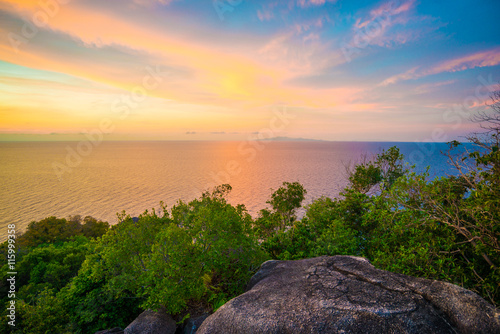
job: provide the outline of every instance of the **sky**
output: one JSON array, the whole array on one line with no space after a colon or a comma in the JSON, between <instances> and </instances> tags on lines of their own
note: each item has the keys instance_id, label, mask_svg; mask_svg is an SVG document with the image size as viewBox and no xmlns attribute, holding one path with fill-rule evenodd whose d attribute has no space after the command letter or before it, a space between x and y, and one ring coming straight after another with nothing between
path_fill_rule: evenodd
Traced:
<instances>
[{"instance_id":1,"label":"sky","mask_svg":"<svg viewBox=\"0 0 500 334\"><path fill-rule=\"evenodd\" d=\"M409 0L380 1L314 0L255 1L241 0L26 0L0 1L0 140L71 140L102 137L111 140L239 140L287 137L342 141L446 141L459 138L477 128L469 116L487 108L490 93L500 88L500 0L425 1Z\"/></svg>"}]
</instances>

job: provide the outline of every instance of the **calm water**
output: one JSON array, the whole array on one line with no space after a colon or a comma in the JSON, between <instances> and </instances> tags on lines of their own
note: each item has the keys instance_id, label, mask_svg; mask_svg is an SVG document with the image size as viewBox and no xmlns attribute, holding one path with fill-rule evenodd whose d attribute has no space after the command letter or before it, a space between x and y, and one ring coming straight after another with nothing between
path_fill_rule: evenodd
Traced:
<instances>
[{"instance_id":1,"label":"calm water","mask_svg":"<svg viewBox=\"0 0 500 334\"><path fill-rule=\"evenodd\" d=\"M145 210L159 207L159 202L164 201L170 208L178 199L190 200L198 196L202 191L216 184L229 183L233 188L229 201L234 204L245 204L254 217L264 206L273 189L278 188L283 181L300 181L308 191L306 203L323 195L331 197L337 196L346 184L345 164L359 160L362 154L379 153L383 149L396 145L421 171L429 164L434 175L443 175L451 170L445 159L439 152L446 149L446 144L315 142L180 142L104 142L86 153L81 159L73 157L68 161L73 167L59 171L60 179L54 169L54 162L60 167L67 163L68 149L77 150L77 142L60 143L32 142L28 143L0 143L0 178L2 193L0 197L0 223L1 239L5 240L6 224L15 223L18 230L23 230L30 221L37 220L53 215L60 217L79 214L83 216L89 215L113 223L117 222L116 213L124 210L135 217Z\"/></svg>"}]
</instances>

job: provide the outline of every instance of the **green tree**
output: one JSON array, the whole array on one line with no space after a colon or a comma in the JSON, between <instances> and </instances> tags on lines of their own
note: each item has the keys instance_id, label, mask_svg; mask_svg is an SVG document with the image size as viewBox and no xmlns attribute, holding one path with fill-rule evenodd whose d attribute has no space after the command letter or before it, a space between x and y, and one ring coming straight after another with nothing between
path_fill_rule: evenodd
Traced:
<instances>
[{"instance_id":1,"label":"green tree","mask_svg":"<svg viewBox=\"0 0 500 334\"><path fill-rule=\"evenodd\" d=\"M255 223L258 234L262 237L267 237L277 230L284 230L292 226L292 225L296 220L296 210L300 208L307 192L299 182L283 182L282 186L272 193L271 198L266 203L270 204L272 208L272 211L265 209L261 210L259 217Z\"/></svg>"},{"instance_id":2,"label":"green tree","mask_svg":"<svg viewBox=\"0 0 500 334\"><path fill-rule=\"evenodd\" d=\"M62 308L66 314L65 318L60 318L60 322L66 322L72 333L94 333L97 331L109 328L118 327L125 328L142 310L138 307L143 300L137 297L134 291L122 290L120 294L116 294L114 290L109 290L108 274L104 265L102 265L102 258L95 248L87 257L82 266L77 276L72 279L71 282L58 292L56 296L58 303L49 307L54 307ZM94 242L95 246L98 242Z\"/></svg>"},{"instance_id":3,"label":"green tree","mask_svg":"<svg viewBox=\"0 0 500 334\"><path fill-rule=\"evenodd\" d=\"M49 328L53 327L56 332L64 333L63 328L71 322L56 324L58 315L67 313L64 309L58 310L61 301L55 298L56 294L76 276L89 250L89 240L81 235L74 240L62 243L52 244L44 244L29 250L19 261L16 266L16 298L19 312L16 321L16 328L21 328L24 333L49 333ZM2 298L2 305L8 304L7 293L8 288L6 284L9 270L7 265L4 265L1 270L0 290ZM15 332L15 329L2 322L0 329L1 333ZM2 311L2 318L6 319L6 314Z\"/></svg>"},{"instance_id":4,"label":"green tree","mask_svg":"<svg viewBox=\"0 0 500 334\"><path fill-rule=\"evenodd\" d=\"M404 156L402 155L397 147L393 146L379 154L371 160L366 160L356 165L353 169L347 168L349 185L348 189L350 189L357 193L368 194L375 186L380 185L382 190L386 190L390 188L398 178L404 175L406 171L404 165Z\"/></svg>"},{"instance_id":5,"label":"green tree","mask_svg":"<svg viewBox=\"0 0 500 334\"><path fill-rule=\"evenodd\" d=\"M60 299L55 294L53 290L48 289L41 292L33 303L28 303L23 300L20 300L17 305L18 320L16 325L19 329L19 332L28 334L33 333L47 334L54 333L69 334L74 333L68 320L68 315L67 310L63 307ZM12 328L8 328L9 332L13 329ZM17 331L14 328L14 333Z\"/></svg>"},{"instance_id":6,"label":"green tree","mask_svg":"<svg viewBox=\"0 0 500 334\"><path fill-rule=\"evenodd\" d=\"M172 208L170 215L164 207L161 214L144 212L136 222L126 215L121 215L122 222L115 226L96 243L95 254L84 264L93 274L89 275L102 283L103 288L111 293L115 298L124 297L139 299L142 308L158 308L163 306L174 315L202 305L207 309L214 309L243 291L247 281L266 257L258 245L252 230L253 221L244 206L233 206L226 202L227 195L232 188L228 185L222 185L209 192L203 193L201 197L188 203L180 201Z\"/></svg>"},{"instance_id":7,"label":"green tree","mask_svg":"<svg viewBox=\"0 0 500 334\"><path fill-rule=\"evenodd\" d=\"M16 246L21 253L25 253L30 248L36 247L43 244L51 244L64 242L70 240L76 236L85 236L91 238L99 237L106 233L109 227L109 223L96 220L95 218L89 216L85 217L82 225L82 220L80 216L70 216L68 219L53 216L37 221L32 221L24 232L17 235L16 242ZM0 247L0 254L6 255L7 244L4 242Z\"/></svg>"}]
</instances>

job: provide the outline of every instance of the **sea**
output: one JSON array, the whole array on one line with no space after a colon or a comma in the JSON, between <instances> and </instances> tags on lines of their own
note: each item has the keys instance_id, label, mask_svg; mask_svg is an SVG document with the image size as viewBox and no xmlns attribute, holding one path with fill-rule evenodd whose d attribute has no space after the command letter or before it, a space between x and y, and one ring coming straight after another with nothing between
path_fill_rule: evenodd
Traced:
<instances>
[{"instance_id":1,"label":"sea","mask_svg":"<svg viewBox=\"0 0 500 334\"><path fill-rule=\"evenodd\" d=\"M305 205L322 196L335 197L346 187L348 179L346 169L393 146L398 147L409 165L414 165L417 172L423 172L430 165L430 177L437 177L455 173L448 163L448 158L441 153L447 150L446 143L356 142L299 141L245 141L241 142L171 141L146 142L106 141L100 143L72 142L0 142L0 229L1 241L6 240L7 224L15 224L17 232L22 232L31 221L37 221L49 216L64 217L71 215L91 216L115 225L118 221L117 213L124 211L132 216L138 216L146 210L158 209L161 200L170 208L180 200L189 201L199 197L201 193L219 184L229 184L233 187L228 199L231 204L244 204L252 216L256 217L260 210L267 207L266 203L273 191L281 186L283 182L300 182L307 191Z\"/></svg>"}]
</instances>

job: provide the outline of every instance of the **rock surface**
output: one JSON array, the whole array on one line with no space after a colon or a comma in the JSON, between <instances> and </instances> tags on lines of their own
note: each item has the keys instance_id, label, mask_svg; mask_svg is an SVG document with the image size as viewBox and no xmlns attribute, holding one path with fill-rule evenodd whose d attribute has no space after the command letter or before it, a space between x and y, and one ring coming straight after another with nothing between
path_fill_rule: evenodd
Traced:
<instances>
[{"instance_id":1,"label":"rock surface","mask_svg":"<svg viewBox=\"0 0 500 334\"><path fill-rule=\"evenodd\" d=\"M188 319L182 333L185 334L192 334L197 333L197 331L200 327L203 322L208 318L209 314L204 314L198 317Z\"/></svg>"},{"instance_id":2,"label":"rock surface","mask_svg":"<svg viewBox=\"0 0 500 334\"><path fill-rule=\"evenodd\" d=\"M287 333L468 333L500 333L500 320L497 310L475 293L452 284L402 275L376 269L367 259L348 256L333 256L291 261L266 261L251 279L247 288L247 292L231 300L204 321L197 333L202 334L222 333L226 334Z\"/></svg>"},{"instance_id":3,"label":"rock surface","mask_svg":"<svg viewBox=\"0 0 500 334\"><path fill-rule=\"evenodd\" d=\"M176 330L176 323L170 315L166 313L164 309L159 311L147 310L142 313L130 324L125 328L124 333L127 334L174 334Z\"/></svg>"}]
</instances>

